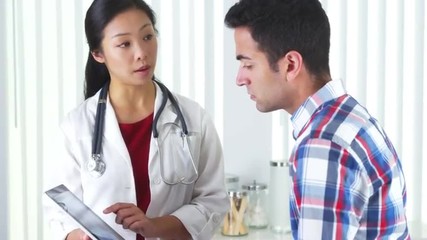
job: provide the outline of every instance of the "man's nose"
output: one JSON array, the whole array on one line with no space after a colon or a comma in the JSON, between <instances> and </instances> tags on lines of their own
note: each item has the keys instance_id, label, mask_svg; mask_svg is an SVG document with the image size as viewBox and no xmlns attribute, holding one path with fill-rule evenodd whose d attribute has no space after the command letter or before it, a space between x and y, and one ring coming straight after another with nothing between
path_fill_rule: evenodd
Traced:
<instances>
[{"instance_id":1,"label":"man's nose","mask_svg":"<svg viewBox=\"0 0 427 240\"><path fill-rule=\"evenodd\" d=\"M247 84L248 82L248 80L246 74L245 75L242 69L243 68L239 68L238 75L237 73L236 80L236 84L239 86L243 86Z\"/></svg>"}]
</instances>

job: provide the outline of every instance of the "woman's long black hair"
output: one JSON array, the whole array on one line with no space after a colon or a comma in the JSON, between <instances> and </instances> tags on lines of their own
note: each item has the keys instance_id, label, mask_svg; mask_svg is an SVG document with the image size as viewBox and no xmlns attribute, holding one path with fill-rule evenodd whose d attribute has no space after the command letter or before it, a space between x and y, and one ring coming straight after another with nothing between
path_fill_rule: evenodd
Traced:
<instances>
[{"instance_id":1,"label":"woman's long black hair","mask_svg":"<svg viewBox=\"0 0 427 240\"><path fill-rule=\"evenodd\" d=\"M104 36L103 31L107 24L116 16L121 13L130 9L139 9L145 12L150 20L155 30L156 19L154 12L149 5L142 0L94 0L86 13L85 22L85 33L89 47L89 51L85 71L85 84L84 95L86 99L94 95L100 89L101 89L110 78L108 70L105 64L97 62L93 57L91 53L95 51L102 51L101 44Z\"/></svg>"}]
</instances>

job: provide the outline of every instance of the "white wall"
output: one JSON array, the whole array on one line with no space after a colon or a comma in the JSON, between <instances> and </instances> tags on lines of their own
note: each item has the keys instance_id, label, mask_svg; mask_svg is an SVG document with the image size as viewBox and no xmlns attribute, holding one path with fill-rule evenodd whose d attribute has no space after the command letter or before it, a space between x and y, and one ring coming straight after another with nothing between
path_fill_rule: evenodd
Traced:
<instances>
[{"instance_id":1,"label":"white wall","mask_svg":"<svg viewBox=\"0 0 427 240\"><path fill-rule=\"evenodd\" d=\"M255 102L251 101L248 95L245 87L238 87L235 82L237 71L240 63L236 59L233 32L235 31L228 29L224 29L224 56L223 60L224 70L223 82L224 84L224 111L224 129L223 134L224 138L223 143L225 160L226 172L237 174L240 178L240 184L254 181L268 183L269 171L269 162L272 158L272 140L271 136L272 130L272 113L259 113L255 106ZM225 1L224 6L224 13L234 4L234 1Z\"/></svg>"}]
</instances>

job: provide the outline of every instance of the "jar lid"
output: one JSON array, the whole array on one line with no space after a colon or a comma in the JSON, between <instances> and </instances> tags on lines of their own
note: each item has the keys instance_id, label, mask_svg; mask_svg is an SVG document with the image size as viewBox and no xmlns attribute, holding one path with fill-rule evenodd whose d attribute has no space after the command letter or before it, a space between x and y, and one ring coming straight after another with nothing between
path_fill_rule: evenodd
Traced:
<instances>
[{"instance_id":1,"label":"jar lid","mask_svg":"<svg viewBox=\"0 0 427 240\"><path fill-rule=\"evenodd\" d=\"M225 182L228 183L234 183L239 181L239 177L237 175L226 173L225 176Z\"/></svg>"},{"instance_id":2,"label":"jar lid","mask_svg":"<svg viewBox=\"0 0 427 240\"><path fill-rule=\"evenodd\" d=\"M252 191L256 191L263 190L267 188L267 185L265 184L256 182L256 180L254 180L252 184L248 184L242 185L242 188L246 190Z\"/></svg>"},{"instance_id":3,"label":"jar lid","mask_svg":"<svg viewBox=\"0 0 427 240\"><path fill-rule=\"evenodd\" d=\"M234 197L241 198L245 196L247 196L247 192L243 191L235 190L228 190L228 194L230 197Z\"/></svg>"},{"instance_id":4,"label":"jar lid","mask_svg":"<svg viewBox=\"0 0 427 240\"><path fill-rule=\"evenodd\" d=\"M289 165L290 165L288 161L270 161L270 166L277 167L289 167Z\"/></svg>"}]
</instances>

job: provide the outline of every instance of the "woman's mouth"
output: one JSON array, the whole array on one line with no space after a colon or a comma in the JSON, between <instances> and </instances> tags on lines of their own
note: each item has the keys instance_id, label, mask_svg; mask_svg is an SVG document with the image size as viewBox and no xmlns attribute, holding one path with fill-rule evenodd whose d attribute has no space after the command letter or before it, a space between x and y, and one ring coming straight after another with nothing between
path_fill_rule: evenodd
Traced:
<instances>
[{"instance_id":1,"label":"woman's mouth","mask_svg":"<svg viewBox=\"0 0 427 240\"><path fill-rule=\"evenodd\" d=\"M144 72L150 69L150 66L148 65L144 65L146 66L143 66L139 68L136 70L134 71L137 72Z\"/></svg>"},{"instance_id":2,"label":"woman's mouth","mask_svg":"<svg viewBox=\"0 0 427 240\"><path fill-rule=\"evenodd\" d=\"M148 65L144 65L146 66L143 66L134 71L135 74L140 77L144 78L148 76L149 76L151 67Z\"/></svg>"}]
</instances>

